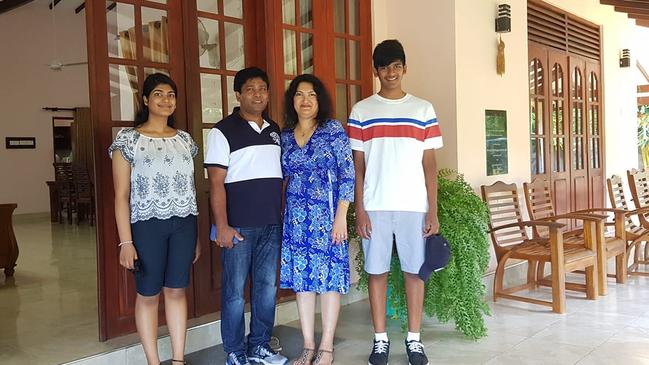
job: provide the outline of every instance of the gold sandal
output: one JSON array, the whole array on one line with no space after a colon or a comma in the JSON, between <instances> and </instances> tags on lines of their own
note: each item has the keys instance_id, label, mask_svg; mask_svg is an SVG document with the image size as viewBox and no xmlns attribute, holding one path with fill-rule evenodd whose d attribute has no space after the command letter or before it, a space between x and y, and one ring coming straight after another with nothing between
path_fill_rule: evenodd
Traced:
<instances>
[{"instance_id":1,"label":"gold sandal","mask_svg":"<svg viewBox=\"0 0 649 365\"><path fill-rule=\"evenodd\" d=\"M315 358L313 361L313 365L321 365L326 364L320 362L324 354L326 353L331 355L331 359L329 363L326 365L332 365L334 362L334 350L327 350L319 349Z\"/></svg>"},{"instance_id":2,"label":"gold sandal","mask_svg":"<svg viewBox=\"0 0 649 365\"><path fill-rule=\"evenodd\" d=\"M292 362L292 365L311 365L313 361L315 353L316 353L315 349L312 349L304 348L299 358Z\"/></svg>"}]
</instances>

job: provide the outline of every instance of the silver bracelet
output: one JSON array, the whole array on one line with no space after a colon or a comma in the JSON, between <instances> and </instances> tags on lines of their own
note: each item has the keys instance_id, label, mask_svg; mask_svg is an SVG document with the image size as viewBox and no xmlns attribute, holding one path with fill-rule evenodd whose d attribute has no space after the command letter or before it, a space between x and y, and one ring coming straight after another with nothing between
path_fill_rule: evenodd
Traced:
<instances>
[{"instance_id":1,"label":"silver bracelet","mask_svg":"<svg viewBox=\"0 0 649 365\"><path fill-rule=\"evenodd\" d=\"M118 246L119 247L120 247L125 244L129 243L131 244L134 242L131 240L127 241L124 241L119 243Z\"/></svg>"}]
</instances>

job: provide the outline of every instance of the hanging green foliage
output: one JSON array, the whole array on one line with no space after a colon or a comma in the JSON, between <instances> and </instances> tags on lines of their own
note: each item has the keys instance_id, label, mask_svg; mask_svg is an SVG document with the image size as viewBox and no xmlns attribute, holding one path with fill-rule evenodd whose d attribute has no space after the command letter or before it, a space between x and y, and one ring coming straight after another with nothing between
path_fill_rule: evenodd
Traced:
<instances>
[{"instance_id":1,"label":"hanging green foliage","mask_svg":"<svg viewBox=\"0 0 649 365\"><path fill-rule=\"evenodd\" d=\"M445 269L433 274L425 286L424 311L427 316L434 316L444 323L453 320L456 328L468 338L476 340L487 335L487 330L483 316L491 314L486 301L486 288L482 281L482 276L488 267L489 255L487 232L488 212L486 206L460 174L452 170L445 169L438 172L438 216L441 232L449 242L452 252L451 261ZM389 305L394 312L394 317L400 320L404 331L407 325L407 307L404 281L396 251L392 257L391 268L388 281L389 291ZM359 289L367 291L368 277L363 269L364 261L362 247L356 257L356 270L360 274ZM357 238L355 230L355 217L352 209L348 218L350 236Z\"/></svg>"}]
</instances>

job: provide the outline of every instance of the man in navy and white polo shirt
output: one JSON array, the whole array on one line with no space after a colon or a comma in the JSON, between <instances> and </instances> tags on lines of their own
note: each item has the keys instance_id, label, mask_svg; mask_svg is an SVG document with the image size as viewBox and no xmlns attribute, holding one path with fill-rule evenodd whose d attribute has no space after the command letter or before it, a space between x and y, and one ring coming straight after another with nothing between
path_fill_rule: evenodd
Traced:
<instances>
[{"instance_id":1,"label":"man in navy and white polo shirt","mask_svg":"<svg viewBox=\"0 0 649 365\"><path fill-rule=\"evenodd\" d=\"M276 292L276 275L281 236L281 204L282 176L280 160L281 151L278 125L263 114L269 99L267 74L259 68L251 67L237 72L234 81L234 90L240 106L224 119L216 124L209 134L205 164L209 174L211 207L216 225L216 243L222 248L222 297L221 332L224 348L227 355L226 365L249 365L249 360L268 365L288 363L287 358L273 351L268 344L274 324ZM249 272L251 276L251 308L250 331L246 345L244 317L244 287Z\"/></svg>"}]
</instances>

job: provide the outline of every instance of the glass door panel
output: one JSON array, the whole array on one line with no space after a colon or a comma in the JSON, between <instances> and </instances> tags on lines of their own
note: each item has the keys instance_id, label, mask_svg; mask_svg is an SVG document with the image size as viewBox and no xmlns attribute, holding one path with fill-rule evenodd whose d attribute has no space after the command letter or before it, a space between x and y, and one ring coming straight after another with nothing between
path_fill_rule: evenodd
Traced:
<instances>
[{"instance_id":1,"label":"glass door panel","mask_svg":"<svg viewBox=\"0 0 649 365\"><path fill-rule=\"evenodd\" d=\"M169 63L168 42L168 19L166 10L144 7L142 7L142 21L141 25L143 33L143 52L145 60L160 63Z\"/></svg>"}]
</instances>

